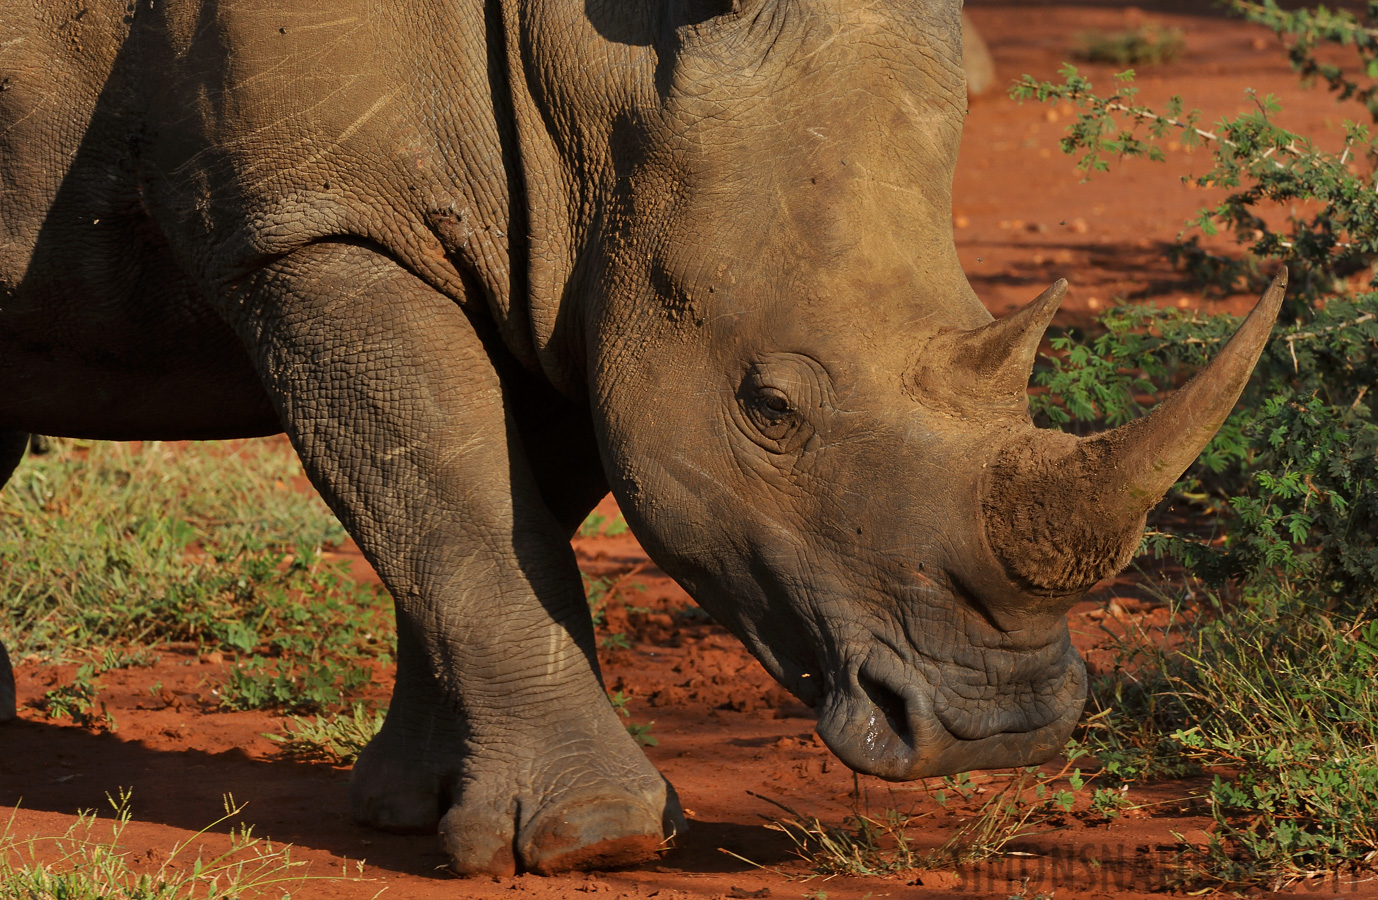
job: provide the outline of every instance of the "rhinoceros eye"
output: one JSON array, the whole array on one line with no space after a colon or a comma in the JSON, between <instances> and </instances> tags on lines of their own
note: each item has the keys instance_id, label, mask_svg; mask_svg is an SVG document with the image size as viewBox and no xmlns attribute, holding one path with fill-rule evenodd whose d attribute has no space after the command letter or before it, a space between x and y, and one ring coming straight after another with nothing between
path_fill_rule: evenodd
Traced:
<instances>
[{"instance_id":1,"label":"rhinoceros eye","mask_svg":"<svg viewBox=\"0 0 1378 900\"><path fill-rule=\"evenodd\" d=\"M800 406L791 396L787 389L771 375L779 375L756 368L747 374L738 393L739 408L742 414L740 420L749 437L761 447L775 453L786 453L796 449L808 436L807 422L800 410Z\"/></svg>"},{"instance_id":2,"label":"rhinoceros eye","mask_svg":"<svg viewBox=\"0 0 1378 900\"><path fill-rule=\"evenodd\" d=\"M768 388L762 390L760 405L764 414L770 417L784 417L793 411L788 398L782 393Z\"/></svg>"},{"instance_id":3,"label":"rhinoceros eye","mask_svg":"<svg viewBox=\"0 0 1378 900\"><path fill-rule=\"evenodd\" d=\"M767 448L783 453L787 446L793 443L789 439L800 423L800 418L795 408L784 393L771 388L760 388L747 407L748 418L761 436L774 445Z\"/></svg>"}]
</instances>

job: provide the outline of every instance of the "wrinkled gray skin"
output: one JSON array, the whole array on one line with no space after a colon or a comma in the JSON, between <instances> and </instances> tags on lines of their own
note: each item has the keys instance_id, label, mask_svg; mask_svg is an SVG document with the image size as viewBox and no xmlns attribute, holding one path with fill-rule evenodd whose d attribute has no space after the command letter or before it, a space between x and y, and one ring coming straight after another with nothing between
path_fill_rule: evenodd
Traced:
<instances>
[{"instance_id":1,"label":"wrinkled gray skin","mask_svg":"<svg viewBox=\"0 0 1378 900\"><path fill-rule=\"evenodd\" d=\"M950 184L965 107L958 0L460 0L445 4L297 0L0 3L0 480L14 467L27 432L109 439L227 438L287 431L308 472L397 599L398 680L386 726L354 768L352 814L383 829L441 832L454 870L469 873L607 865L645 858L684 823L672 792L624 730L600 686L591 625L568 536L609 487L647 550L799 697L819 707L819 734L849 766L892 779L1043 761L1061 745L1081 710L1086 680L1062 616L1068 604L1131 555L1144 514L1228 412L1269 322L1200 387L1153 422L1082 440L1035 431L1027 414L1027 368L1062 287L994 324L960 271L950 230Z\"/></svg>"}]
</instances>

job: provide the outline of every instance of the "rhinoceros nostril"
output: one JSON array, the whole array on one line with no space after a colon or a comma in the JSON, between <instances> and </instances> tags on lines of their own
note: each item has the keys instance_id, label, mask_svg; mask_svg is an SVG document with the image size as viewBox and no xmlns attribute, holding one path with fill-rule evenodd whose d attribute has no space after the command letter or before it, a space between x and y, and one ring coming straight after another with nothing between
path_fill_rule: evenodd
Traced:
<instances>
[{"instance_id":1,"label":"rhinoceros nostril","mask_svg":"<svg viewBox=\"0 0 1378 900\"><path fill-rule=\"evenodd\" d=\"M858 672L858 684L862 691L884 718L885 722L896 737L906 745L912 747L913 743L906 703L902 696L882 682L868 675L864 672Z\"/></svg>"}]
</instances>

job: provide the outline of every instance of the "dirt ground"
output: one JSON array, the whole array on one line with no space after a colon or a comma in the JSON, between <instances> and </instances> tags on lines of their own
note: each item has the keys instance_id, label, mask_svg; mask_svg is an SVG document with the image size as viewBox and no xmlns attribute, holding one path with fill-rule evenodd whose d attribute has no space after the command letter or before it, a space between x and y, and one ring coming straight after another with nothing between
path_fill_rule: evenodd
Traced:
<instances>
[{"instance_id":1,"label":"dirt ground","mask_svg":"<svg viewBox=\"0 0 1378 900\"><path fill-rule=\"evenodd\" d=\"M225 793L248 804L242 818L276 841L291 842L316 875L336 873L344 860L365 862L349 881L313 881L294 891L298 897L549 898L598 894L627 898L812 897L1000 897L1050 891L1060 898L1146 896L1160 890L1177 838L1199 839L1206 822L1184 797L1192 785L1179 781L1130 792L1145 809L1099 825L1069 815L1059 830L1018 841L1011 856L976 868L901 878L808 880L786 837L764 825L778 811L763 796L836 824L856 805L932 811L919 842L939 845L953 822L919 787L854 777L814 737L812 713L771 681L735 640L711 622L673 615L691 606L686 594L651 565L631 536L576 540L580 561L589 574L621 579L605 633L623 632L631 646L602 654L607 684L630 693L632 720L653 723L650 758L676 786L691 818L691 832L660 860L635 869L547 878L456 879L445 872L436 839L384 835L353 825L346 818L347 769L285 760L261 733L282 730L279 719L263 714L210 712L206 686L227 664L215 658L164 650L159 666L107 673L103 698L119 722L116 734L98 733L44 719L34 708L0 733L0 816L16 805L13 833L60 833L78 808L105 808L105 793L132 787L135 818L124 844L155 858L220 816ZM1122 297L1213 309L1246 310L1253 297L1202 302L1166 259L1165 246L1209 195L1183 186L1173 176L1207 168L1206 155L1173 151L1166 165L1136 162L1086 185L1057 145L1070 110L1016 104L996 92L971 107L956 184L954 218L960 256L978 292L997 315L1027 301L1058 276L1073 284L1059 322L1078 321ZM1246 108L1245 87L1280 95L1286 125L1334 136L1344 113L1325 93L1299 89L1270 33L1208 13L1204 0L1127 6L1116 2L967 2L967 8L991 47L1001 77L1052 76L1079 32L1153 22L1182 28L1188 50L1179 62L1141 69L1142 98L1153 103L1179 92L1213 117ZM1167 613L1129 577L1099 587L1068 614L1077 643L1092 654L1109 629L1128 618L1162 623ZM19 703L36 700L70 669L19 665ZM1378 896L1378 886L1327 882L1302 890L1320 896ZM147 691L159 681L177 698L170 707ZM1083 66L1095 82L1108 83L1108 68ZM364 562L345 547L361 578L373 577ZM386 703L388 673L382 670L375 699ZM227 837L211 832L207 846L223 846Z\"/></svg>"}]
</instances>

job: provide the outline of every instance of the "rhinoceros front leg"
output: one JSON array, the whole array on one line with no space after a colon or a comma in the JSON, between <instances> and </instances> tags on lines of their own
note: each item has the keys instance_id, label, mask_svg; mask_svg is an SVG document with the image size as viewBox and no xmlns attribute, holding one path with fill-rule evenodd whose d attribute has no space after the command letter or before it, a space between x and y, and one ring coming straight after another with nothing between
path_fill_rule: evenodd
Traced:
<instances>
[{"instance_id":1,"label":"rhinoceros front leg","mask_svg":"<svg viewBox=\"0 0 1378 900\"><path fill-rule=\"evenodd\" d=\"M29 441L28 433L10 429L0 429L0 488L2 488L22 460ZM0 642L0 723L10 722L17 716L15 682L7 650Z\"/></svg>"},{"instance_id":2,"label":"rhinoceros front leg","mask_svg":"<svg viewBox=\"0 0 1378 900\"><path fill-rule=\"evenodd\" d=\"M7 650L3 643L0 643L0 723L5 723L13 720L17 717L16 687L12 668Z\"/></svg>"},{"instance_id":3,"label":"rhinoceros front leg","mask_svg":"<svg viewBox=\"0 0 1378 900\"><path fill-rule=\"evenodd\" d=\"M460 873L498 873L618 864L648 857L660 847L679 811L664 781L626 732L607 700L598 675L592 626L566 531L541 501L489 352L504 353L499 343L486 344L460 307L390 261L357 245L317 245L277 263L257 280L239 324L308 472L395 596L399 626L399 677L387 723L357 766L350 792L355 813L369 823L396 829L429 825L441 810L440 829L453 868Z\"/></svg>"}]
</instances>

